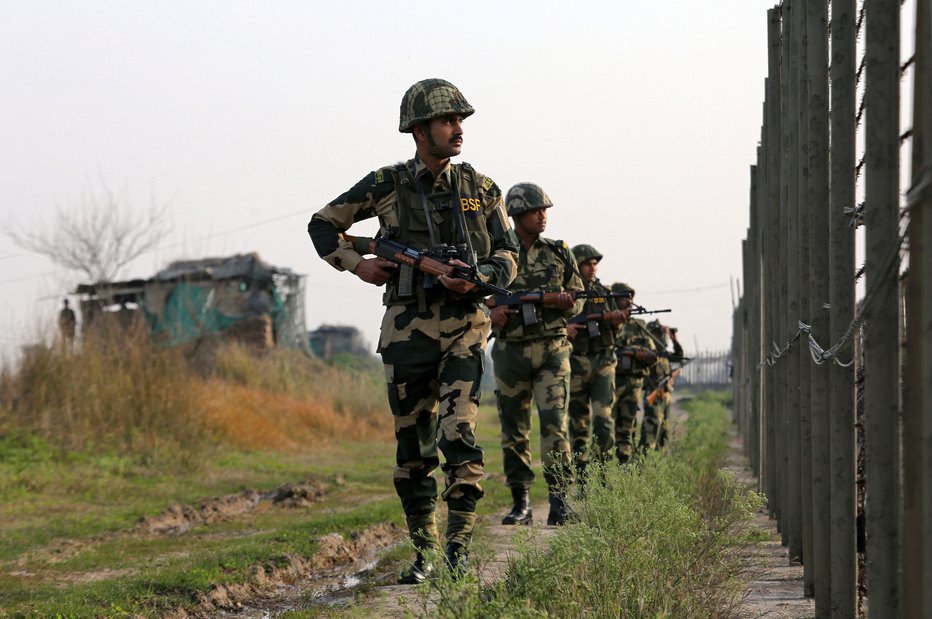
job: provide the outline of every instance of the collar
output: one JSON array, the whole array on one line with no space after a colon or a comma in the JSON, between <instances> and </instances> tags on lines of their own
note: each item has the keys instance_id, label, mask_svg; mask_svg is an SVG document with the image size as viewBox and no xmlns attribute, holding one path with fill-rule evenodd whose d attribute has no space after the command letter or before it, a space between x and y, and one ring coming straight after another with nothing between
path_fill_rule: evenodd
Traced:
<instances>
[{"instance_id":1,"label":"collar","mask_svg":"<svg viewBox=\"0 0 932 619\"><path fill-rule=\"evenodd\" d=\"M439 179L433 176L430 170L424 162L423 162L416 153L415 157L409 161L409 169L412 169L414 178L419 181L425 174L435 182ZM442 169L439 175L439 178L446 182L449 187L452 164L448 161L447 165Z\"/></svg>"}]
</instances>

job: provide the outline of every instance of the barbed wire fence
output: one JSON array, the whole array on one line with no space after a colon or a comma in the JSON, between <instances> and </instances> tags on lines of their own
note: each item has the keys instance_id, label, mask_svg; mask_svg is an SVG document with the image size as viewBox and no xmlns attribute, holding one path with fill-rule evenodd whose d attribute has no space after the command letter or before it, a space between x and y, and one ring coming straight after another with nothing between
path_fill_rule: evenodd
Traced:
<instances>
[{"instance_id":1,"label":"barbed wire fence","mask_svg":"<svg viewBox=\"0 0 932 619\"><path fill-rule=\"evenodd\" d=\"M749 459L790 556L803 564L805 594L815 597L817 617L855 617L869 609L871 617L932 617L932 36L932 0L785 0L768 11L768 72L757 161L750 169L750 225L742 245L745 289L734 313L732 351L736 418ZM915 25L915 49L901 52L903 22ZM864 246L864 264L856 269L856 245ZM858 300L856 285L863 276L863 293Z\"/></svg>"}]
</instances>

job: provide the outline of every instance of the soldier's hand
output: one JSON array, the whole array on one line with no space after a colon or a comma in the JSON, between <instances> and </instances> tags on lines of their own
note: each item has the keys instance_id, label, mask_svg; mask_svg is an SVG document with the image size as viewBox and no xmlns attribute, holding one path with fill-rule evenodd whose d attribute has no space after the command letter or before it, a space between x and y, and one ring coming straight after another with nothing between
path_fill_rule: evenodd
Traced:
<instances>
[{"instance_id":1,"label":"soldier's hand","mask_svg":"<svg viewBox=\"0 0 932 619\"><path fill-rule=\"evenodd\" d=\"M471 291L475 288L476 285L463 279L441 275L437 279L444 287L454 292L465 294ZM457 259L449 260L449 264L469 268L469 265Z\"/></svg>"},{"instance_id":2,"label":"soldier's hand","mask_svg":"<svg viewBox=\"0 0 932 619\"><path fill-rule=\"evenodd\" d=\"M505 305L492 308L489 315L492 325L498 327L504 327L507 323L509 315L518 313L516 309L512 309Z\"/></svg>"},{"instance_id":3,"label":"soldier's hand","mask_svg":"<svg viewBox=\"0 0 932 619\"><path fill-rule=\"evenodd\" d=\"M567 332L567 337L570 341L574 340L578 332L584 325L577 323L569 323L566 328Z\"/></svg>"},{"instance_id":4,"label":"soldier's hand","mask_svg":"<svg viewBox=\"0 0 932 619\"><path fill-rule=\"evenodd\" d=\"M678 341L677 338L677 333L678 329L676 328L671 327L669 330L670 336L673 341Z\"/></svg>"},{"instance_id":5,"label":"soldier's hand","mask_svg":"<svg viewBox=\"0 0 932 619\"><path fill-rule=\"evenodd\" d=\"M635 352L635 357L638 362L648 365L652 364L656 362L658 358L657 354L653 351L649 350L643 350Z\"/></svg>"},{"instance_id":6,"label":"soldier's hand","mask_svg":"<svg viewBox=\"0 0 932 619\"><path fill-rule=\"evenodd\" d=\"M568 310L573 308L575 304L574 296L568 292L559 292L553 304L556 307L561 310Z\"/></svg>"},{"instance_id":7,"label":"soldier's hand","mask_svg":"<svg viewBox=\"0 0 932 619\"><path fill-rule=\"evenodd\" d=\"M624 324L627 320L627 315L625 311L621 310L612 310L609 314L608 319L614 325Z\"/></svg>"},{"instance_id":8,"label":"soldier's hand","mask_svg":"<svg viewBox=\"0 0 932 619\"><path fill-rule=\"evenodd\" d=\"M357 277L366 282L378 286L384 285L392 277L392 270L399 268L397 264L389 260L379 257L362 260L353 272Z\"/></svg>"}]
</instances>

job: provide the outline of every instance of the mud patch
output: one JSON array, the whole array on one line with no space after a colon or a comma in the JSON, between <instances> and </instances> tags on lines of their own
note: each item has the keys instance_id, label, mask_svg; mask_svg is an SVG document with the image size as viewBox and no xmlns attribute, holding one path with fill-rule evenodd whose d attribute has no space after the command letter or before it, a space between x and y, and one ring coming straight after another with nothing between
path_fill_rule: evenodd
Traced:
<instances>
[{"instance_id":1,"label":"mud patch","mask_svg":"<svg viewBox=\"0 0 932 619\"><path fill-rule=\"evenodd\" d=\"M319 537L317 552L311 557L287 556L284 565L272 566L268 564L253 566L250 582L228 585L216 585L209 591L198 595L196 608L190 610L178 609L167 616L176 619L187 619L230 616L232 612L239 616L250 616L250 611L262 616L295 608L310 592L330 590L352 580L353 576L371 564L379 551L394 544L404 536L404 531L395 524L377 524L346 537L336 532Z\"/></svg>"},{"instance_id":2,"label":"mud patch","mask_svg":"<svg viewBox=\"0 0 932 619\"><path fill-rule=\"evenodd\" d=\"M180 534L186 532L196 525L205 525L227 520L233 517L252 511L260 502L261 496L257 490L251 489L238 493L205 501L196 507L178 504L173 505L158 515L143 518L135 528L135 531L147 534L163 535Z\"/></svg>"},{"instance_id":3,"label":"mud patch","mask_svg":"<svg viewBox=\"0 0 932 619\"><path fill-rule=\"evenodd\" d=\"M271 499L274 505L286 508L305 507L320 500L325 493L326 487L323 483L312 480L308 480L297 484L288 484L281 486L275 490ZM341 483L338 479L337 484Z\"/></svg>"}]
</instances>

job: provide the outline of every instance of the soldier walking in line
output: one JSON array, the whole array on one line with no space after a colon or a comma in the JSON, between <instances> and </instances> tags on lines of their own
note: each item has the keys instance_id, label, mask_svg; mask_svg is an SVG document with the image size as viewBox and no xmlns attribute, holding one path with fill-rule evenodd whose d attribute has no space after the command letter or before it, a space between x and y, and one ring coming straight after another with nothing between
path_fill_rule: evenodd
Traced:
<instances>
[{"instance_id":1,"label":"soldier walking in line","mask_svg":"<svg viewBox=\"0 0 932 619\"><path fill-rule=\"evenodd\" d=\"M543 473L548 486L550 509L547 524L563 524L567 517L565 502L566 485L572 481L571 458L567 432L567 411L570 374L570 345L566 337L567 320L582 308L567 291L583 289L576 262L565 243L540 237L547 224L547 210L554 205L541 188L533 183L519 183L509 190L506 197L507 213L513 218L516 232L521 242L518 254L518 274L511 288L517 291L546 291L560 293L555 304L529 303L520 311L506 306L494 306L490 315L496 339L492 352L497 387L496 392L502 432L502 444L506 482L512 492L513 508L502 520L502 524L529 524L533 520L528 490L535 476L530 464L531 398L537 405L540 426Z\"/></svg>"},{"instance_id":2,"label":"soldier walking in line","mask_svg":"<svg viewBox=\"0 0 932 619\"><path fill-rule=\"evenodd\" d=\"M586 300L582 312L567 325L567 335L572 344L570 400L568 410L569 439L578 481L583 481L585 469L590 461L589 444L591 434L596 458L603 461L612 457L614 425L612 418L612 406L614 399L616 360L614 352L614 344L626 316L619 306L627 306L624 298L621 303L609 296L613 293L597 279L597 267L603 256L592 245L580 244L572 249L586 290L606 295ZM586 319L601 314L600 319Z\"/></svg>"},{"instance_id":3,"label":"soldier walking in line","mask_svg":"<svg viewBox=\"0 0 932 619\"><path fill-rule=\"evenodd\" d=\"M641 399L644 380L657 360L656 346L643 321L633 316L629 316L616 342L615 353L618 359L615 377L615 399L611 414L615 424L615 451L620 464L624 464L629 461L633 454L636 419ZM623 283L615 283L611 288L612 292L618 294L629 293L633 302L635 292L633 288Z\"/></svg>"},{"instance_id":4,"label":"soldier walking in line","mask_svg":"<svg viewBox=\"0 0 932 619\"><path fill-rule=\"evenodd\" d=\"M658 347L659 359L645 379L644 387L644 414L639 445L644 450L659 449L665 444L668 421L672 399L671 392L673 388L672 380L667 382L661 394L652 405L646 397L660 385L663 380L672 373L671 362L676 363L683 359L683 349L676 336L676 329L671 329L663 325L657 319L647 323L647 329L655 341L663 345ZM673 353L668 351L672 336Z\"/></svg>"},{"instance_id":5,"label":"soldier walking in line","mask_svg":"<svg viewBox=\"0 0 932 619\"><path fill-rule=\"evenodd\" d=\"M383 360L397 443L394 484L403 506L409 533L418 553L412 566L401 574L400 584L422 583L433 570L423 551L440 547L434 513L438 486L432 473L439 464L438 446L444 457L445 488L441 496L448 504L445 555L448 566L455 576L465 572L477 501L482 497L483 451L476 443L475 432L483 362L490 322L480 304L482 296L469 281L444 275L435 278L415 269L383 258L363 258L364 249L340 237L356 221L378 216L381 235L423 250L456 248L458 257L450 263L475 268L478 279L505 287L515 278L518 242L507 219L499 186L466 163L452 164L450 159L462 151L464 119L475 112L457 88L445 80L427 78L411 86L402 98L399 131L413 134L416 156L405 163L377 169L315 214L307 227L318 254L338 270L348 270L367 283L386 287L383 302L386 307L378 348Z\"/></svg>"}]
</instances>

